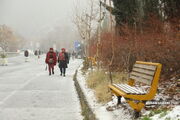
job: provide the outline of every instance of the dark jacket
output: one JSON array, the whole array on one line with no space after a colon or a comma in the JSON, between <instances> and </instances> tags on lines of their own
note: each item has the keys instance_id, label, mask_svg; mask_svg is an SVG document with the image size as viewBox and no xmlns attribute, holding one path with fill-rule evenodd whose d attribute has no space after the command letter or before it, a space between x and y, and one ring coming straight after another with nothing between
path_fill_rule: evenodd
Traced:
<instances>
[{"instance_id":1,"label":"dark jacket","mask_svg":"<svg viewBox=\"0 0 180 120\"><path fill-rule=\"evenodd\" d=\"M65 53L60 52L58 58L59 67L62 68L67 68L68 67L67 64L69 64L69 58L68 53L65 52ZM60 55L61 57L61 54L64 54L64 59L61 59Z\"/></svg>"},{"instance_id":2,"label":"dark jacket","mask_svg":"<svg viewBox=\"0 0 180 120\"><path fill-rule=\"evenodd\" d=\"M29 53L27 49L24 53L24 56L27 57L29 56Z\"/></svg>"}]
</instances>

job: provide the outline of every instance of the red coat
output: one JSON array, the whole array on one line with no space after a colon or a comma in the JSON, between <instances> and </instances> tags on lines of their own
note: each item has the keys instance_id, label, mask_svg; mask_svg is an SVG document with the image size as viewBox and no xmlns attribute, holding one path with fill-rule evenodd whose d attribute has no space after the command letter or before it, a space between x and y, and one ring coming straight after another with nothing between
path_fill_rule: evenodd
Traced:
<instances>
[{"instance_id":1,"label":"red coat","mask_svg":"<svg viewBox=\"0 0 180 120\"><path fill-rule=\"evenodd\" d=\"M53 65L56 65L57 61L56 53L54 52L48 52L46 55L46 60L44 61L48 64L52 64L51 63L49 63L49 61L52 57L53 61Z\"/></svg>"}]
</instances>

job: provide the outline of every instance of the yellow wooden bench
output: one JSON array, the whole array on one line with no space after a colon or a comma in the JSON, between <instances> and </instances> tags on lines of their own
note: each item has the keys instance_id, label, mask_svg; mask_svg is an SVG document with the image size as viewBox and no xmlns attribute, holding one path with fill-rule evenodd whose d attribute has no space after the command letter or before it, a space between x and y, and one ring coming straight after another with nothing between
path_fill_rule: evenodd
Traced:
<instances>
[{"instance_id":1,"label":"yellow wooden bench","mask_svg":"<svg viewBox=\"0 0 180 120\"><path fill-rule=\"evenodd\" d=\"M96 66L97 64L96 58L94 57L88 57L89 62L91 62L93 66Z\"/></svg>"},{"instance_id":2,"label":"yellow wooden bench","mask_svg":"<svg viewBox=\"0 0 180 120\"><path fill-rule=\"evenodd\" d=\"M130 77L128 83L126 84L112 84L108 86L113 93L118 97L118 104L122 103L121 102L121 97L123 97L125 98L127 103L135 110L135 117L138 117L142 108L146 106L145 105L146 101L151 100L153 99L157 91L159 78L160 76L162 66L160 63L144 62L140 61L136 61L136 62L133 67L131 74L130 72ZM146 88L144 87L146 84Z\"/></svg>"}]
</instances>

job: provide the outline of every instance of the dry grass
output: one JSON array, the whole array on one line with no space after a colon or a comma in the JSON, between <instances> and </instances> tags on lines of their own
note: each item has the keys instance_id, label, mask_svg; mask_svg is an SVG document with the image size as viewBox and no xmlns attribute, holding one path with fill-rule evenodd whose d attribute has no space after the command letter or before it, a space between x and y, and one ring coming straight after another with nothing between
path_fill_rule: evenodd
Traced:
<instances>
[{"instance_id":1,"label":"dry grass","mask_svg":"<svg viewBox=\"0 0 180 120\"><path fill-rule=\"evenodd\" d=\"M115 72L117 73L113 73L112 78L113 76L113 83L123 83L127 82L128 78L128 74L126 73L121 73Z\"/></svg>"},{"instance_id":2,"label":"dry grass","mask_svg":"<svg viewBox=\"0 0 180 120\"><path fill-rule=\"evenodd\" d=\"M110 82L108 74L107 74L103 71L94 71L90 73L89 74L87 77L87 81L86 81L89 88L93 89L95 91L95 95L98 102L102 103L106 103L111 100L111 93L109 89L108 88L108 84L109 86ZM128 74L120 73L113 73L113 83L121 83L126 81L127 75Z\"/></svg>"}]
</instances>

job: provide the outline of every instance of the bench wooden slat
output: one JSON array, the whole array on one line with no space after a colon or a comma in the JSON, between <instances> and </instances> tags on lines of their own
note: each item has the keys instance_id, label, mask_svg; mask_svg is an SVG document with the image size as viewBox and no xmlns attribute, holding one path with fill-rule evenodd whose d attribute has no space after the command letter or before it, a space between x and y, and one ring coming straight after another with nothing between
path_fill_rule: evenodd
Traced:
<instances>
[{"instance_id":1,"label":"bench wooden slat","mask_svg":"<svg viewBox=\"0 0 180 120\"><path fill-rule=\"evenodd\" d=\"M126 89L120 87L116 84L114 84L114 86L122 90L126 93L128 93L130 92Z\"/></svg>"},{"instance_id":2,"label":"bench wooden slat","mask_svg":"<svg viewBox=\"0 0 180 120\"><path fill-rule=\"evenodd\" d=\"M145 79L152 81L153 77L153 76L148 75L141 73L135 72L131 72L131 75L144 78Z\"/></svg>"},{"instance_id":3,"label":"bench wooden slat","mask_svg":"<svg viewBox=\"0 0 180 120\"><path fill-rule=\"evenodd\" d=\"M143 89L142 91L142 87L140 90L140 87L134 87L127 84L122 84L124 85L128 87L129 87L135 91L136 91L142 94L146 94L146 93Z\"/></svg>"},{"instance_id":4,"label":"bench wooden slat","mask_svg":"<svg viewBox=\"0 0 180 120\"><path fill-rule=\"evenodd\" d=\"M135 87L130 86L126 84L122 84L122 86L123 86L131 91L130 93L139 94L144 94L143 91L140 90Z\"/></svg>"},{"instance_id":5,"label":"bench wooden slat","mask_svg":"<svg viewBox=\"0 0 180 120\"><path fill-rule=\"evenodd\" d=\"M133 68L133 70L131 71L133 71L146 74L149 75L154 76L155 71L148 70L140 68Z\"/></svg>"},{"instance_id":6,"label":"bench wooden slat","mask_svg":"<svg viewBox=\"0 0 180 120\"><path fill-rule=\"evenodd\" d=\"M129 85L125 84L123 85L131 88L131 89L138 92L138 94L146 94L146 91L142 90L142 88L138 87L133 87Z\"/></svg>"},{"instance_id":7,"label":"bench wooden slat","mask_svg":"<svg viewBox=\"0 0 180 120\"><path fill-rule=\"evenodd\" d=\"M154 70L152 71L156 70L156 66L150 65L138 64L136 63L134 66L134 67L139 68L141 68L149 70Z\"/></svg>"},{"instance_id":8,"label":"bench wooden slat","mask_svg":"<svg viewBox=\"0 0 180 120\"><path fill-rule=\"evenodd\" d=\"M148 80L141 77L139 77L131 75L130 78L135 80L146 84L151 85L151 81Z\"/></svg>"},{"instance_id":9,"label":"bench wooden slat","mask_svg":"<svg viewBox=\"0 0 180 120\"><path fill-rule=\"evenodd\" d=\"M133 93L138 94L142 92L135 89L135 88L128 85L123 84L119 84L122 86L127 89L129 89L130 92L128 93Z\"/></svg>"},{"instance_id":10,"label":"bench wooden slat","mask_svg":"<svg viewBox=\"0 0 180 120\"><path fill-rule=\"evenodd\" d=\"M128 94L131 94L129 93L134 94L139 94L137 92L131 91L127 88L118 84L115 84L115 86L123 91Z\"/></svg>"},{"instance_id":11,"label":"bench wooden slat","mask_svg":"<svg viewBox=\"0 0 180 120\"><path fill-rule=\"evenodd\" d=\"M127 93L138 94L138 92L137 91L133 91L133 90L127 87L122 84L117 84L118 87Z\"/></svg>"},{"instance_id":12,"label":"bench wooden slat","mask_svg":"<svg viewBox=\"0 0 180 120\"><path fill-rule=\"evenodd\" d=\"M138 89L135 87L130 86L126 84L114 84L114 86L124 91L125 93L130 94L145 94L147 93L143 91L139 89Z\"/></svg>"}]
</instances>

